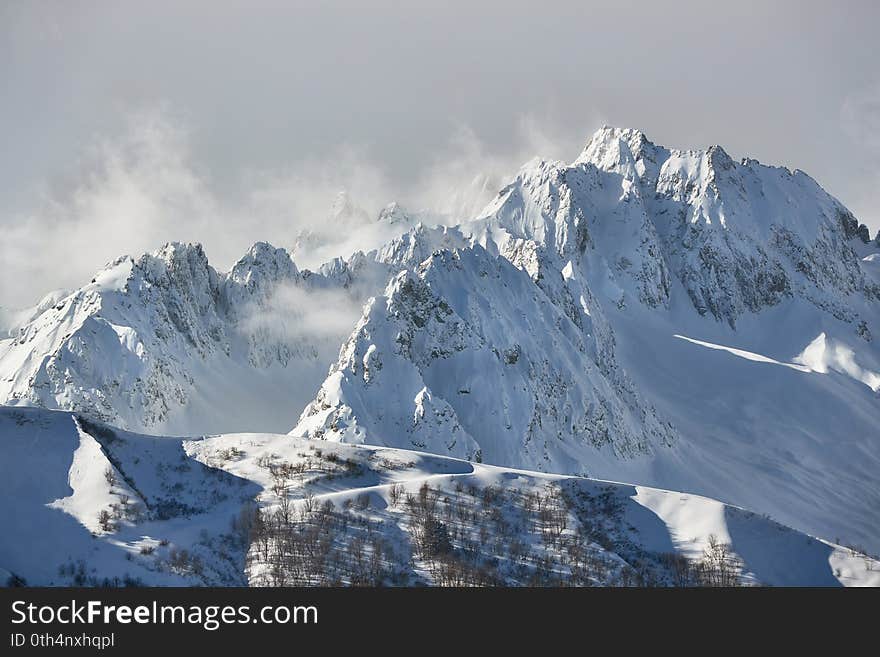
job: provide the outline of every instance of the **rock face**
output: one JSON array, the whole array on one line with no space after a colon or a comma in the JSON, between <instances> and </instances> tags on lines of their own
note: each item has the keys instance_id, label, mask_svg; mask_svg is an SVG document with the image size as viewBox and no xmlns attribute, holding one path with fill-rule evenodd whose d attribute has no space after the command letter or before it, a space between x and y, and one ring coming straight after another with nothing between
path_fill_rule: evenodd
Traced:
<instances>
[{"instance_id":1,"label":"rock face","mask_svg":"<svg viewBox=\"0 0 880 657\"><path fill-rule=\"evenodd\" d=\"M466 239L454 229L428 229L419 225L380 249L333 261L316 272L300 271L285 250L258 242L226 273L216 272L200 245L172 243L137 259L126 256L112 262L78 291L49 294L37 307L12 317L10 338L0 338L0 403L72 410L124 428L146 432L196 433L256 427L267 430L288 430L320 384L356 320L365 298L382 291L390 277L405 267L415 266L438 248L465 246Z\"/></svg>"},{"instance_id":2,"label":"rock face","mask_svg":"<svg viewBox=\"0 0 880 657\"><path fill-rule=\"evenodd\" d=\"M393 278L382 296L372 299L326 381L291 433L316 438L410 448L489 462L528 461L548 470L581 471L584 449L608 450L624 458L670 443L674 435L615 367L612 351L600 359L596 343L584 322L573 320L523 271L477 245L470 248L436 251L413 270L404 270Z\"/></svg>"},{"instance_id":3,"label":"rock face","mask_svg":"<svg viewBox=\"0 0 880 657\"><path fill-rule=\"evenodd\" d=\"M663 307L669 303L671 279L678 279L697 311L735 326L739 318L793 297L804 298L842 318L855 320L844 299L851 295L880 299L880 288L862 274L853 242L867 243L867 229L859 224L849 211L803 172L765 166L751 159L736 164L719 145L704 151L681 151L653 145L640 131L603 128L593 136L578 159L570 165L537 161L528 164L470 228L482 242L495 241L503 253L520 248L521 241L532 241L545 252L581 271L596 291L622 305L636 301L651 307Z\"/></svg>"},{"instance_id":4,"label":"rock face","mask_svg":"<svg viewBox=\"0 0 880 657\"><path fill-rule=\"evenodd\" d=\"M277 334L247 321L265 308L278 284L304 285L303 278L286 252L258 242L226 275L214 271L200 245L173 243L138 259L122 257L97 274L90 284L58 300L20 328L13 338L0 342L0 398L4 403L34 405L80 412L123 427L147 431L188 428L188 417L195 412L227 419L236 411L205 407L217 400L208 389L230 384L230 376L242 377L232 383L237 403L256 401L248 392L248 376L285 381L285 369L317 360L316 346L277 338Z\"/></svg>"}]
</instances>

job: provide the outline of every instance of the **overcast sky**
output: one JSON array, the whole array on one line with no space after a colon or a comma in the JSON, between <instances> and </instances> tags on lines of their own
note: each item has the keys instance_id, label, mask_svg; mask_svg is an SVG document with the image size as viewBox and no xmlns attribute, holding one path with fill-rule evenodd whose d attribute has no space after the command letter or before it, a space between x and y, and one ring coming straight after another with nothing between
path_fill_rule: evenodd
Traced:
<instances>
[{"instance_id":1,"label":"overcast sky","mask_svg":"<svg viewBox=\"0 0 880 657\"><path fill-rule=\"evenodd\" d=\"M723 146L734 156L805 169L875 231L880 227L880 79L877 38L880 2L585 2L367 2L26 2L4 1L0 7L0 306L28 305L49 289L79 285L104 263L121 253L137 254L172 239L204 241L210 257L222 268L258 238L288 247L301 227L322 217L336 190L344 188L371 211L396 198L423 207L440 205L448 186L466 185L478 172L504 178L532 155L573 160L589 134L603 123L643 129L654 142L677 147Z\"/></svg>"}]
</instances>

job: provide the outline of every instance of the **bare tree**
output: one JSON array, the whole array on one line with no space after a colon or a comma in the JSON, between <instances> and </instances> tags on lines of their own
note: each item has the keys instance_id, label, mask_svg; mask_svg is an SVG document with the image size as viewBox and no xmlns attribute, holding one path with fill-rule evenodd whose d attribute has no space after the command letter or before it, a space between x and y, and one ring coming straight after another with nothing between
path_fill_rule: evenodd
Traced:
<instances>
[{"instance_id":1,"label":"bare tree","mask_svg":"<svg viewBox=\"0 0 880 657\"><path fill-rule=\"evenodd\" d=\"M106 509L102 509L99 514L98 518L99 524L102 530L107 532L111 532L115 531L116 527L114 519L110 512Z\"/></svg>"},{"instance_id":2,"label":"bare tree","mask_svg":"<svg viewBox=\"0 0 880 657\"><path fill-rule=\"evenodd\" d=\"M389 498L392 506L397 507L401 501L403 497L404 492L404 488L402 484L396 483L391 486L389 490Z\"/></svg>"},{"instance_id":3,"label":"bare tree","mask_svg":"<svg viewBox=\"0 0 880 657\"><path fill-rule=\"evenodd\" d=\"M715 535L710 535L708 539L708 545L703 554L703 558L698 566L698 570L701 583L705 586L716 587L731 587L741 585L740 576L743 566L742 560L732 550L730 545L719 541Z\"/></svg>"}]
</instances>

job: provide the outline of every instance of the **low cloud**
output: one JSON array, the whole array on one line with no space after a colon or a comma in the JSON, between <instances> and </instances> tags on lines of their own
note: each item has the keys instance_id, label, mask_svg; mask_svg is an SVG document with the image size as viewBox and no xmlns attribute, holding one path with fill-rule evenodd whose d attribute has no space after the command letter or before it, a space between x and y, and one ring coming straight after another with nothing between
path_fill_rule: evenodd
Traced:
<instances>
[{"instance_id":1,"label":"low cloud","mask_svg":"<svg viewBox=\"0 0 880 657\"><path fill-rule=\"evenodd\" d=\"M511 135L510 145L506 152L493 152L468 126L462 125L456 130L450 142L429 167L411 193L414 197L409 201L414 208L424 208L446 216L454 223L476 215L512 177L524 163L535 157L551 160L560 159L572 159L577 155L579 143L562 135L549 132L532 115L519 118L516 132ZM580 135L584 140L589 135Z\"/></svg>"},{"instance_id":2,"label":"low cloud","mask_svg":"<svg viewBox=\"0 0 880 657\"><path fill-rule=\"evenodd\" d=\"M253 306L246 312L241 326L245 333L262 335L272 341L289 345L301 345L305 348L316 348L323 351L329 349L332 353L322 354L324 363L335 359L340 344L351 332L361 314L363 301L341 290L331 289L311 290L292 283L284 283L277 286L262 304Z\"/></svg>"},{"instance_id":3,"label":"low cloud","mask_svg":"<svg viewBox=\"0 0 880 657\"><path fill-rule=\"evenodd\" d=\"M841 106L841 123L844 131L851 141L855 152L861 156L861 162L857 162L855 166L863 170L856 172L861 183L866 177L875 184L859 184L849 204L860 220L871 226L875 230L880 230L880 84L875 84L847 96Z\"/></svg>"},{"instance_id":4,"label":"low cloud","mask_svg":"<svg viewBox=\"0 0 880 657\"><path fill-rule=\"evenodd\" d=\"M78 287L104 264L123 254L137 255L155 249L168 241L202 242L215 268L226 269L258 239L291 249L303 230L324 230L334 201L342 189L372 218L389 202L397 201L409 209L437 214L451 223L479 211L524 162L537 155L552 158L575 155L578 145L537 130L537 121L523 118L505 153L492 153L472 130L463 125L432 162L405 184L390 179L380 163L369 158L356 145L337 148L319 160L302 160L286 168L241 171L231 191L212 179L210 170L198 161L193 148L189 124L165 107L131 115L124 133L114 138L101 138L84 153L64 190L45 193L36 210L8 220L0 246L0 305L13 308L32 305L49 290ZM340 239L339 252L328 254L347 256L345 239Z\"/></svg>"}]
</instances>

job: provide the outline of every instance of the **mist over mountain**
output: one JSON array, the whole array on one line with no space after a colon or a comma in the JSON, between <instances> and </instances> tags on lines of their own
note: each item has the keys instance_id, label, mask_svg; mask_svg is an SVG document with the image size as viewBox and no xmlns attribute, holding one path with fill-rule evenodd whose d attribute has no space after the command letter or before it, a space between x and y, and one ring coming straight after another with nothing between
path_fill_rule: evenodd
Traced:
<instances>
[{"instance_id":1,"label":"mist over mountain","mask_svg":"<svg viewBox=\"0 0 880 657\"><path fill-rule=\"evenodd\" d=\"M880 552L880 243L848 209L802 171L731 159L721 146L686 151L656 145L638 130L602 127L572 163L532 159L481 210L440 215L390 202L376 216L359 207L355 198L340 193L325 219L285 246L257 242L227 271L217 271L197 243L168 243L150 254L118 257L77 290L52 292L30 309L0 314L0 391L7 449L25 436L15 426L52 424L68 438L87 442L95 461L76 461L80 472L98 468L116 447L87 429L91 421L130 433L132 445L173 440L140 436L191 436L183 457L242 477L241 490L269 510L277 505L244 438L228 436L245 430L275 450L330 449L358 461L383 452L405 461L408 450L436 455L411 473L410 487L445 468L470 467L484 485L529 470L529 488L560 474L623 482L721 500L708 513L739 519L739 506L812 536ZM756 583L825 583L814 568L801 579L760 565L755 546L742 544L745 578ZM89 531L103 504L118 493L111 484L98 502L73 490L76 503L55 505ZM210 441L246 454L255 463L207 461ZM249 552L246 546L210 580L233 582ZM0 556L0 567L14 574L28 567L12 547ZM678 522L660 512L674 493L657 493L652 507L670 530ZM632 575L615 571L603 583L620 583ZM632 561L621 545L606 549ZM251 582L264 572L251 562ZM145 510L157 505L141 495ZM198 497L203 513L212 505Z\"/></svg>"}]
</instances>

